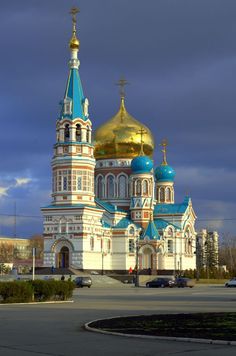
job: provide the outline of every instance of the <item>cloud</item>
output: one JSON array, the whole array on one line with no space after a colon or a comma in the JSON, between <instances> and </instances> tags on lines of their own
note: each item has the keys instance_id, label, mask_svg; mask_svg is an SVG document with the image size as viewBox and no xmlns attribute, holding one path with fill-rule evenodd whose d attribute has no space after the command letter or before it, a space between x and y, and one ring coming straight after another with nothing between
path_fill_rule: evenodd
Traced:
<instances>
[{"instance_id":1,"label":"cloud","mask_svg":"<svg viewBox=\"0 0 236 356\"><path fill-rule=\"evenodd\" d=\"M24 177L18 178L14 178L10 176L6 176L8 177L3 177L2 180L0 187L0 198L2 198L8 196L10 192L10 190L24 186L30 183L32 180L33 179Z\"/></svg>"},{"instance_id":2,"label":"cloud","mask_svg":"<svg viewBox=\"0 0 236 356\"><path fill-rule=\"evenodd\" d=\"M29 178L17 178L15 179L16 181L15 187L21 186L27 184L33 180Z\"/></svg>"},{"instance_id":3,"label":"cloud","mask_svg":"<svg viewBox=\"0 0 236 356\"><path fill-rule=\"evenodd\" d=\"M8 189L9 191L10 187L1 187L0 185L0 197L5 196L7 196L8 192Z\"/></svg>"}]
</instances>

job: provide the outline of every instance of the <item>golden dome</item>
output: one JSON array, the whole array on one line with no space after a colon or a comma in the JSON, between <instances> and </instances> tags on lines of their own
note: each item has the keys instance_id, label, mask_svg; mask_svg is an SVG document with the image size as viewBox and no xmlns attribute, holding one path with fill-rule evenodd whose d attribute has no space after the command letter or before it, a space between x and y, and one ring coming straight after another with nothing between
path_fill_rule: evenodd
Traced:
<instances>
[{"instance_id":1,"label":"golden dome","mask_svg":"<svg viewBox=\"0 0 236 356\"><path fill-rule=\"evenodd\" d=\"M73 35L70 41L69 45L70 49L79 49L79 45L80 43L78 39L79 38L77 38L75 33L73 33Z\"/></svg>"},{"instance_id":2,"label":"golden dome","mask_svg":"<svg viewBox=\"0 0 236 356\"><path fill-rule=\"evenodd\" d=\"M145 135L143 135L143 153L151 158L152 156L154 148L154 140L151 131L144 125L131 116L126 110L124 103L124 97L121 97L121 104L118 113L95 131L94 142L95 140L95 150L94 154L96 159L121 158L133 158L139 155L142 149L140 131L145 131Z\"/></svg>"}]
</instances>

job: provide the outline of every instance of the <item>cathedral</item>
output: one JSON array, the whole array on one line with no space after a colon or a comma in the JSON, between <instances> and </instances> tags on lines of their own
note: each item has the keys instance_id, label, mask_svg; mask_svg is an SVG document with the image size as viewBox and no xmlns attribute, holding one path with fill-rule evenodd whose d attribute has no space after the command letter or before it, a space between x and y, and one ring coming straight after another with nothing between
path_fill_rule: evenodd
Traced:
<instances>
[{"instance_id":1,"label":"cathedral","mask_svg":"<svg viewBox=\"0 0 236 356\"><path fill-rule=\"evenodd\" d=\"M56 123L56 141L51 162L52 170L52 199L50 205L43 207L42 212L44 219L44 266L67 267L88 271L121 273L136 269L156 273L167 271L176 272L196 268L196 246L195 215L190 197L186 196L181 203L175 203L175 170L168 164L167 151L167 140L161 142L163 159L161 163L155 166L152 157L154 149L154 138L149 128L130 115L126 109L124 87L126 83L125 79L120 79L120 106L118 112L92 134L93 119L89 115L89 99L84 95L79 73L80 62L78 58L79 46L76 30L76 9L72 9L73 34L69 44L70 51L69 72L64 97L61 103L61 111Z\"/></svg>"}]
</instances>

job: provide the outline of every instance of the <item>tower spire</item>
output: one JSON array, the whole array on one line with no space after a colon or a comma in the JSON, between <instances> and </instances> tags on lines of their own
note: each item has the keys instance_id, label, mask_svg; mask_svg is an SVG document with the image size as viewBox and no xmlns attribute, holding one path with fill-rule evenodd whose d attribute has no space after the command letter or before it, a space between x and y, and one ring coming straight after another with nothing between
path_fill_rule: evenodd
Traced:
<instances>
[{"instance_id":1,"label":"tower spire","mask_svg":"<svg viewBox=\"0 0 236 356\"><path fill-rule=\"evenodd\" d=\"M166 157L166 151L167 153L166 147L168 146L168 142L167 139L163 139L161 143L158 145L162 146L162 150L161 150L163 153L163 160L161 165L164 166L168 165Z\"/></svg>"}]
</instances>

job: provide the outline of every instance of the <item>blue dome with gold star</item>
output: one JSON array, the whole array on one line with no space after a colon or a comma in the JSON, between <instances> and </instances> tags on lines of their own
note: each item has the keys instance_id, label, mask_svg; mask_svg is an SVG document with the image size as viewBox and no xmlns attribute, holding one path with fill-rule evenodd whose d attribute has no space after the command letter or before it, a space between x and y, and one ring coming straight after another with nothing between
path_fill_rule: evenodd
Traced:
<instances>
[{"instance_id":1,"label":"blue dome with gold star","mask_svg":"<svg viewBox=\"0 0 236 356\"><path fill-rule=\"evenodd\" d=\"M150 172L153 168L153 161L147 156L139 156L135 158L134 158L131 163L131 168L132 172L136 174L143 173L150 173Z\"/></svg>"},{"instance_id":2,"label":"blue dome with gold star","mask_svg":"<svg viewBox=\"0 0 236 356\"><path fill-rule=\"evenodd\" d=\"M155 175L156 181L163 182L167 181L170 182L174 181L175 175L176 175L175 171L171 166L167 165L159 165L155 170Z\"/></svg>"}]
</instances>

